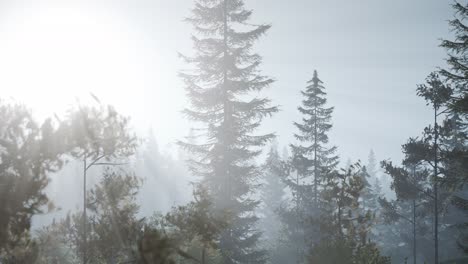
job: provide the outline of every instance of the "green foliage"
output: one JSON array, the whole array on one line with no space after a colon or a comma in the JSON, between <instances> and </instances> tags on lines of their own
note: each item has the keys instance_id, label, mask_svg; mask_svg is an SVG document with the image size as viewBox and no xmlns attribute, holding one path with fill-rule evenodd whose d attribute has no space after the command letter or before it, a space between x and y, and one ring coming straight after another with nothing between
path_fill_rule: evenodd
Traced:
<instances>
[{"instance_id":1,"label":"green foliage","mask_svg":"<svg viewBox=\"0 0 468 264\"><path fill-rule=\"evenodd\" d=\"M355 242L344 239L345 240L333 240L331 241L325 240L314 247L309 258L309 263L314 264L318 263L323 264L390 264L391 262L389 257L381 256L379 250L375 245L376 244L368 243L357 246Z\"/></svg>"},{"instance_id":2,"label":"green foliage","mask_svg":"<svg viewBox=\"0 0 468 264\"><path fill-rule=\"evenodd\" d=\"M0 257L20 259L26 258L28 249L34 250L34 243L30 242L29 233L32 215L42 212L43 206L49 204L49 208L53 208L44 190L49 182L48 174L57 171L62 165L61 155L64 151L61 147L58 132L54 127L51 120L46 120L41 126L34 120L30 112L25 106L17 104L10 104L0 101L0 222Z\"/></svg>"},{"instance_id":3,"label":"green foliage","mask_svg":"<svg viewBox=\"0 0 468 264\"><path fill-rule=\"evenodd\" d=\"M362 175L362 168L358 162L346 169L329 174L326 180L322 194L324 202L321 207L321 214L319 222L320 226L321 236L325 238L339 238L348 237L353 241L364 243L367 241L371 223L373 216L369 211L363 210L360 201L361 194L365 187Z\"/></svg>"},{"instance_id":4,"label":"green foliage","mask_svg":"<svg viewBox=\"0 0 468 264\"><path fill-rule=\"evenodd\" d=\"M92 215L86 221L88 232L88 245L89 263L105 263L133 261L139 257L137 246L142 236L145 224L143 219L137 218L138 208L135 199L140 184L138 179L132 174L107 169L101 181L90 193L87 206ZM83 231L83 216L82 212L77 212L54 224L41 231L39 238L41 242L41 259L49 260L58 259L74 262L79 258L84 246Z\"/></svg>"},{"instance_id":5,"label":"green foliage","mask_svg":"<svg viewBox=\"0 0 468 264\"><path fill-rule=\"evenodd\" d=\"M307 86L304 91L301 91L304 99L298 109L303 116L302 121L293 123L299 131L293 135L297 140L297 144L291 144L292 157L289 166L290 171L286 173L285 182L292 194L292 200L288 205L281 208L281 217L285 229L284 232L289 244L296 250L298 259L303 259L309 243L320 238L319 237L317 226L309 224L311 217L319 218L319 214L318 209L323 201L321 193L326 183L326 179L330 173L334 170L338 162L338 158L335 154L337 148L329 145L328 133L332 127L331 119L333 111L333 107L326 107L327 102L325 88L316 71L314 71L313 78L307 82Z\"/></svg>"},{"instance_id":6,"label":"green foliage","mask_svg":"<svg viewBox=\"0 0 468 264\"><path fill-rule=\"evenodd\" d=\"M159 231L155 229L150 229L145 231L142 238L138 244L138 250L140 254L142 264L174 264L176 263L175 259L177 254L177 246L174 241Z\"/></svg>"},{"instance_id":7,"label":"green foliage","mask_svg":"<svg viewBox=\"0 0 468 264\"><path fill-rule=\"evenodd\" d=\"M187 205L174 208L173 211L166 215L166 219L169 224L177 229L176 232L182 236L182 241L187 241L198 240L206 249L217 249L221 232L228 227L228 222L230 218L228 213L222 214L213 210L213 202L208 193L207 190L200 187L195 191L194 196L195 201L192 202Z\"/></svg>"},{"instance_id":8,"label":"green foliage","mask_svg":"<svg viewBox=\"0 0 468 264\"><path fill-rule=\"evenodd\" d=\"M135 136L131 134L129 126L129 119L119 114L112 106L99 104L98 106L88 106L78 105L69 109L67 117L61 124L60 130L65 136L65 145L68 149L68 153L73 157L79 159L85 158L94 161L104 159L108 161L117 158L132 156L137 145L137 141Z\"/></svg>"},{"instance_id":9,"label":"green foliage","mask_svg":"<svg viewBox=\"0 0 468 264\"><path fill-rule=\"evenodd\" d=\"M447 56L448 54L447 62L450 69L442 69L441 73L453 87L454 89L453 95L450 101L449 108L456 112L460 113L465 119L465 125L468 112L468 94L467 90L468 84L468 34L468 27L466 23L468 19L468 3L464 4L456 1L453 5L454 13L454 18L448 22L455 35L454 40L443 40L441 46L447 50Z\"/></svg>"}]
</instances>

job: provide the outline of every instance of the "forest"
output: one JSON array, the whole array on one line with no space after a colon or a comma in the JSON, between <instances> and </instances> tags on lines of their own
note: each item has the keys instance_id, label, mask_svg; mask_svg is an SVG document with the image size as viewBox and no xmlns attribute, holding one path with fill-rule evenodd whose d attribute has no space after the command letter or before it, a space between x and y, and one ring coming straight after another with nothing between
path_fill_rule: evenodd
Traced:
<instances>
[{"instance_id":1,"label":"forest","mask_svg":"<svg viewBox=\"0 0 468 264\"><path fill-rule=\"evenodd\" d=\"M145 133L137 133L131 118L115 105L107 103L105 94L88 93L87 100L77 100L61 113L42 118L37 116L29 105L8 96L8 86L0 98L0 264L73 264L124 263L147 264L395 264L412 263L459 264L468 263L468 42L468 2L460 0L444 2L452 12L445 26L451 33L451 38L439 38L439 48L446 57L423 78L408 89L416 104L424 106L431 121L401 142L401 160L378 158L371 148L365 161L357 158L344 159L333 137L335 104L329 100L326 76L314 62L306 62L312 73L301 87L280 87L301 96L301 100L294 102L297 119L279 120L275 117L284 107L267 95L278 80L263 70L262 49L255 48L276 25L258 22L248 0L190 0L190 16L178 18L192 31L182 42L190 41L192 48L177 54L183 66L176 74L184 89L186 102L180 116L191 128L171 146L160 146L156 130L150 129ZM290 142L279 141L276 131L264 126L265 121L280 127L285 123L294 124Z\"/></svg>"}]
</instances>

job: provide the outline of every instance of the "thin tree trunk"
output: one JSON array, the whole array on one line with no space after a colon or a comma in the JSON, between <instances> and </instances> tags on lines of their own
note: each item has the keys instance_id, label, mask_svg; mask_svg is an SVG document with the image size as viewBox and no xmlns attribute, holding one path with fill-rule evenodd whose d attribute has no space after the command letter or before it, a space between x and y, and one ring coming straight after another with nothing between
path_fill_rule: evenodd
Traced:
<instances>
[{"instance_id":1,"label":"thin tree trunk","mask_svg":"<svg viewBox=\"0 0 468 264\"><path fill-rule=\"evenodd\" d=\"M205 264L206 254L206 245L204 244L203 246L201 259L201 263L204 264Z\"/></svg>"},{"instance_id":2,"label":"thin tree trunk","mask_svg":"<svg viewBox=\"0 0 468 264\"><path fill-rule=\"evenodd\" d=\"M87 212L86 199L87 201L86 193L87 163L86 159L87 159L86 155L85 154L83 165L84 163L83 178L83 264L87 264L87 232L86 228L87 220Z\"/></svg>"},{"instance_id":3,"label":"thin tree trunk","mask_svg":"<svg viewBox=\"0 0 468 264\"><path fill-rule=\"evenodd\" d=\"M315 115L314 134L314 194L315 206L317 206L318 202L318 179L317 160L317 102L315 102Z\"/></svg>"},{"instance_id":4,"label":"thin tree trunk","mask_svg":"<svg viewBox=\"0 0 468 264\"><path fill-rule=\"evenodd\" d=\"M438 152L438 135L437 112L437 108L438 107L434 106L434 134L435 132L434 141L434 225L435 239L434 244L435 248L435 264L439 264L438 247Z\"/></svg>"},{"instance_id":5,"label":"thin tree trunk","mask_svg":"<svg viewBox=\"0 0 468 264\"><path fill-rule=\"evenodd\" d=\"M231 180L230 173L227 167L228 165L226 159L226 155L228 142L229 120L230 111L228 99L228 87L227 89L228 81L227 63L228 59L228 42L227 29L228 25L227 18L227 2L228 1L224 0L223 19L223 42L224 46L223 57L224 63L223 68L224 66L223 73L223 90L224 102L223 106L224 110L223 124L224 128L223 142L223 161L224 171L226 175L228 183L228 194L227 192L229 203L231 202L232 196L232 184Z\"/></svg>"},{"instance_id":6,"label":"thin tree trunk","mask_svg":"<svg viewBox=\"0 0 468 264\"><path fill-rule=\"evenodd\" d=\"M416 202L413 198L413 264L416 264L416 230Z\"/></svg>"}]
</instances>

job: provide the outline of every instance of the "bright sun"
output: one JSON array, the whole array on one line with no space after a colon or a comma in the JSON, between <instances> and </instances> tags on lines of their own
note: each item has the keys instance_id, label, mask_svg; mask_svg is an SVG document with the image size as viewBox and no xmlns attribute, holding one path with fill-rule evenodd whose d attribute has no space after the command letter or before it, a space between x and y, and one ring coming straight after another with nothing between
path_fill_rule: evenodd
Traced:
<instances>
[{"instance_id":1,"label":"bright sun","mask_svg":"<svg viewBox=\"0 0 468 264\"><path fill-rule=\"evenodd\" d=\"M139 60L137 43L138 33L130 29L123 21L103 12L92 13L89 9L65 7L61 8L53 7L32 6L28 8L14 8L6 13L6 17L1 18L0 29L0 85L3 98L8 97L24 102L30 106L40 115L49 115L55 112L63 110L69 104L75 102L76 98L88 98L91 92L112 102L123 105L130 100L120 91L143 87L142 64Z\"/></svg>"}]
</instances>

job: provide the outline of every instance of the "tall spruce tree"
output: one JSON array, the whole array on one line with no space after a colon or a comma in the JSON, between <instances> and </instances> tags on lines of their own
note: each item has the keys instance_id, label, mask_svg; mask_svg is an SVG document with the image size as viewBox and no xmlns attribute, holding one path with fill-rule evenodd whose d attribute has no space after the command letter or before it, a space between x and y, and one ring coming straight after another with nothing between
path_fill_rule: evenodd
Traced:
<instances>
[{"instance_id":1,"label":"tall spruce tree","mask_svg":"<svg viewBox=\"0 0 468 264\"><path fill-rule=\"evenodd\" d=\"M221 210L229 209L233 215L229 228L222 232L219 244L224 263L264 263L266 259L265 251L258 250L257 243L261 233L254 228L257 218L253 212L259 202L249 196L255 189L255 181L259 174L259 168L254 164L254 160L261 152L260 148L275 136L273 134L257 135L253 134L264 118L271 115L278 110L267 98L249 98L250 92L259 92L273 83L273 79L259 74L260 56L252 52L254 42L269 29L270 25L252 25L249 20L253 12L246 9L242 0L197 0L191 16L185 20L192 24L196 34L192 37L195 53L192 57L182 56L193 68L180 74L186 85L186 90L191 103L191 108L184 110L187 117L199 124L198 144L191 144L187 142L180 142L181 146L192 152L195 157L189 161L189 167L195 175L201 176L201 184L205 186L214 201L214 209Z\"/></svg>"},{"instance_id":2,"label":"tall spruce tree","mask_svg":"<svg viewBox=\"0 0 468 264\"><path fill-rule=\"evenodd\" d=\"M462 192L466 192L466 183L468 179L468 146L467 142L468 134L468 23L468 3L463 4L461 1L455 1L452 6L455 14L453 19L448 22L455 35L454 40L443 40L441 46L447 50L448 60L447 58L448 68L440 71L454 91L447 105L449 112L448 118L444 123L440 130L441 134L441 139L439 144L443 149L441 154L448 158L443 162L446 177L441 183L442 186L453 191L451 200L453 205L464 211L468 210L468 200ZM468 240L467 223L466 222L458 224L460 230L457 241L458 244L467 254L468 250Z\"/></svg>"},{"instance_id":3,"label":"tall spruce tree","mask_svg":"<svg viewBox=\"0 0 468 264\"><path fill-rule=\"evenodd\" d=\"M456 1L453 5L455 13L454 19L450 20L449 23L452 30L455 34L455 40L443 40L441 46L447 50L448 56L447 62L450 68L441 70L441 74L447 78L454 90L454 94L449 105L451 109L463 115L465 119L465 129L466 127L466 119L468 116L468 23L468 3L463 4Z\"/></svg>"},{"instance_id":4,"label":"tall spruce tree","mask_svg":"<svg viewBox=\"0 0 468 264\"><path fill-rule=\"evenodd\" d=\"M294 124L300 132L294 135L300 144L291 144L293 160L293 166L297 173L299 178L303 179L312 177L311 181L313 200L317 204L319 195L319 186L324 177L323 175L334 169L338 162L338 157L334 155L336 151L336 147L327 147L329 141L327 133L332 129L331 118L334 107L326 107L327 102L325 89L322 82L318 77L317 71L314 71L313 78L307 84L305 91L300 91L305 98L302 102L302 106L297 108L304 116L301 123L294 122ZM299 195L304 196L305 194Z\"/></svg>"},{"instance_id":5,"label":"tall spruce tree","mask_svg":"<svg viewBox=\"0 0 468 264\"><path fill-rule=\"evenodd\" d=\"M320 201L320 186L324 181L326 176L334 169L338 162L338 157L334 154L337 148L328 146L329 141L327 133L332 129L331 118L333 107L327 108L326 105L327 101L325 89L321 81L318 77L317 71L314 71L313 78L307 82L308 85L305 90L301 92L304 97L302 104L298 109L303 115L302 122L294 124L300 132L293 134L299 143L291 145L291 149L292 155L290 163L291 171L290 175L286 178L286 184L291 191L293 196L293 200L288 208L283 208L281 215L291 247L295 247L297 258L296 262L300 263L305 261L305 255L312 240L317 240L317 230L316 226L310 224L311 217L318 217L317 212Z\"/></svg>"}]
</instances>

